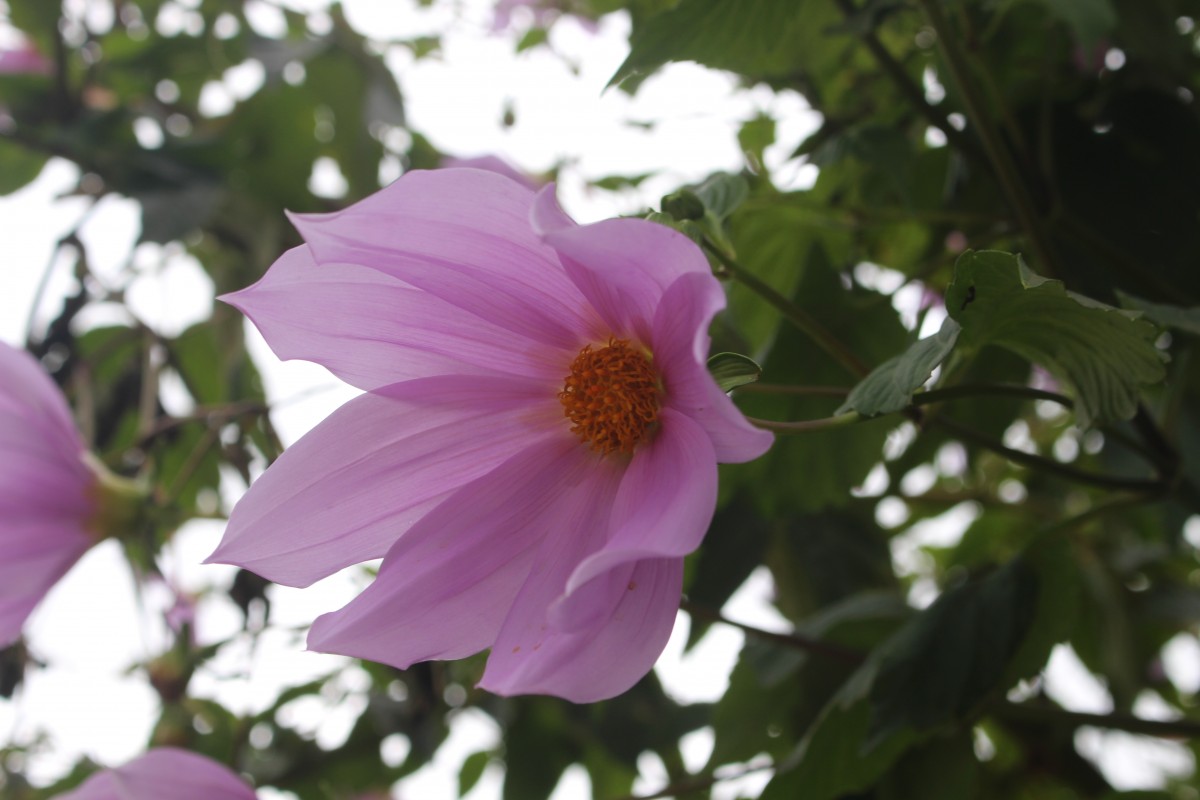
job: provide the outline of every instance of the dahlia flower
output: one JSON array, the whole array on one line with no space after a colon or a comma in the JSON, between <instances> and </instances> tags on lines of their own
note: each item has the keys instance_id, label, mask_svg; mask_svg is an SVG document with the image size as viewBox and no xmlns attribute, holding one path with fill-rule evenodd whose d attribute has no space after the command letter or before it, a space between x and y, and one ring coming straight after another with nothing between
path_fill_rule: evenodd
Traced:
<instances>
[{"instance_id":1,"label":"dahlia flower","mask_svg":"<svg viewBox=\"0 0 1200 800\"><path fill-rule=\"evenodd\" d=\"M718 462L741 462L763 454L773 437L749 424L706 371L707 327L726 299L704 256L690 240L667 227L634 218L578 226L558 207L551 185L536 194L501 175L472 169L411 172L384 190L337 214L292 217L307 244L285 253L256 285L224 298L250 317L280 357L314 360L366 392L332 414L281 456L251 487L232 513L223 541L210 560L240 565L277 582L301 587L350 564L385 556L375 582L345 607L315 620L309 647L405 667L420 660L460 658L491 648L480 686L498 694L552 694L583 703L621 694L649 671L669 637L680 598L684 556L699 546L715 508Z\"/></svg>"},{"instance_id":2,"label":"dahlia flower","mask_svg":"<svg viewBox=\"0 0 1200 800\"><path fill-rule=\"evenodd\" d=\"M103 770L92 775L75 790L57 796L52 800L257 800L254 790L228 768L203 756L187 751L165 747L151 750L121 767Z\"/></svg>"},{"instance_id":3,"label":"dahlia flower","mask_svg":"<svg viewBox=\"0 0 1200 800\"><path fill-rule=\"evenodd\" d=\"M0 541L5 555L0 560L0 648L18 639L24 621L41 599L99 537L92 523L99 510L98 476L85 464L85 449L66 402L57 387L30 353L0 343Z\"/></svg>"}]
</instances>

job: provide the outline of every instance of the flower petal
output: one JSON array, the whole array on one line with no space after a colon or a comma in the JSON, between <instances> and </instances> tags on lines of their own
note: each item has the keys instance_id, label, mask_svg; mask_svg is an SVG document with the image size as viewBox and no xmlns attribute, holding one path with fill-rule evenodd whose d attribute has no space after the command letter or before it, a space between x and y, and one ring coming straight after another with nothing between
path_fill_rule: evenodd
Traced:
<instances>
[{"instance_id":1,"label":"flower petal","mask_svg":"<svg viewBox=\"0 0 1200 800\"><path fill-rule=\"evenodd\" d=\"M560 351L535 345L435 297L376 270L352 264L317 264L307 246L300 246L283 254L257 284L220 298L249 316L282 360L297 358L321 363L343 380L366 390L416 378L449 373L504 374L561 378L563 358Z\"/></svg>"},{"instance_id":2,"label":"flower petal","mask_svg":"<svg viewBox=\"0 0 1200 800\"><path fill-rule=\"evenodd\" d=\"M636 452L623 478L613 506L610 537L598 551L581 560L567 582L563 597L554 602L550 621L560 630L575 631L595 624L599 618L612 614L611 604L622 598L621 590L628 582L632 564L651 558L681 558L698 547L713 517L717 493L717 470L712 445L705 431L695 421L667 407L660 417L661 429L650 445Z\"/></svg>"},{"instance_id":3,"label":"flower petal","mask_svg":"<svg viewBox=\"0 0 1200 800\"><path fill-rule=\"evenodd\" d=\"M761 456L773 443L773 435L750 424L728 396L717 385L708 372L706 364L710 341L707 331L712 318L725 306L724 293L716 280L708 276L688 275L676 281L667 291L655 314L651 342L656 364L662 372L667 405L684 413L702 425L711 437L718 461L724 463L741 463Z\"/></svg>"},{"instance_id":4,"label":"flower petal","mask_svg":"<svg viewBox=\"0 0 1200 800\"><path fill-rule=\"evenodd\" d=\"M550 250L531 231L528 219L533 193L502 175L474 169L444 169L431 172L411 171L383 190L338 213L326 215L293 215L292 219L308 243L317 264L352 263L376 269L431 294L509 332L549 346L574 351L582 345L580 331L599 334L598 320Z\"/></svg>"},{"instance_id":5,"label":"flower petal","mask_svg":"<svg viewBox=\"0 0 1200 800\"><path fill-rule=\"evenodd\" d=\"M25 620L50 589L71 568L93 543L94 539L84 531L78 518L67 514L41 514L31 518L19 519L6 515L3 524L4 557L0 561L0 649L18 639Z\"/></svg>"},{"instance_id":6,"label":"flower petal","mask_svg":"<svg viewBox=\"0 0 1200 800\"><path fill-rule=\"evenodd\" d=\"M496 468L514 452L547 438L570 441L552 394L540 407L532 398L541 395L541 387L519 379L481 376L448 376L398 384L351 400L293 445L258 479L234 509L221 544L208 560L242 566L281 584L303 586L351 564L383 556L395 540L450 493Z\"/></svg>"},{"instance_id":7,"label":"flower petal","mask_svg":"<svg viewBox=\"0 0 1200 800\"><path fill-rule=\"evenodd\" d=\"M93 775L75 790L55 796L55 800L255 800L256 795L253 789L227 767L197 754L173 748L155 748L119 768L104 770Z\"/></svg>"},{"instance_id":8,"label":"flower petal","mask_svg":"<svg viewBox=\"0 0 1200 800\"><path fill-rule=\"evenodd\" d=\"M685 236L665 226L639 219L611 219L584 226L575 225L558 206L552 184L537 193L531 218L533 227L547 244L553 247L571 279L600 315L613 334L636 337L645 343L651 339L651 323L668 287L682 275L696 273L711 276L711 268L700 249Z\"/></svg>"},{"instance_id":9,"label":"flower petal","mask_svg":"<svg viewBox=\"0 0 1200 800\"><path fill-rule=\"evenodd\" d=\"M28 352L0 343L0 418L12 420L27 429L27 435L38 442L41 449L48 449L59 456L66 456L67 461L77 463L84 446L64 397L59 389L34 357Z\"/></svg>"},{"instance_id":10,"label":"flower petal","mask_svg":"<svg viewBox=\"0 0 1200 800\"><path fill-rule=\"evenodd\" d=\"M403 668L419 660L462 658L491 645L512 601L523 583L540 581L539 575L529 575L539 543L547 536L563 537L603 512L615 491L617 471L591 456L573 441L561 439L534 445L457 492L418 522L391 548L373 585L341 610L318 618L311 630L308 643L312 649L366 658Z\"/></svg>"},{"instance_id":11,"label":"flower petal","mask_svg":"<svg viewBox=\"0 0 1200 800\"><path fill-rule=\"evenodd\" d=\"M681 595L683 559L650 559L633 564L628 580L614 589L618 596L602 598L605 605L612 608L612 613L588 628L569 633L558 631L546 625L544 613L556 587L584 551L572 536L550 538L538 561L546 567L538 580L530 580L519 595L494 645L480 687L500 695L551 694L579 703L609 699L629 689L651 669L670 637Z\"/></svg>"}]
</instances>

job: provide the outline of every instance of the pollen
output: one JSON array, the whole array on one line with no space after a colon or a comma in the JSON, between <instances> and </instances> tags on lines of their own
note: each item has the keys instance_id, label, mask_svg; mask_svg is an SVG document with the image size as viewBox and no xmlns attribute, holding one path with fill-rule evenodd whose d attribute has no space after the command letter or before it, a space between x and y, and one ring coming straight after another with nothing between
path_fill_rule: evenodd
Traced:
<instances>
[{"instance_id":1,"label":"pollen","mask_svg":"<svg viewBox=\"0 0 1200 800\"><path fill-rule=\"evenodd\" d=\"M594 451L605 455L617 452L629 455L657 422L660 406L660 384L657 372L644 352L630 345L628 340L609 338L607 345L596 348L589 344L582 349L570 366L570 373L565 377L563 390L557 395L571 424L571 430Z\"/></svg>"}]
</instances>

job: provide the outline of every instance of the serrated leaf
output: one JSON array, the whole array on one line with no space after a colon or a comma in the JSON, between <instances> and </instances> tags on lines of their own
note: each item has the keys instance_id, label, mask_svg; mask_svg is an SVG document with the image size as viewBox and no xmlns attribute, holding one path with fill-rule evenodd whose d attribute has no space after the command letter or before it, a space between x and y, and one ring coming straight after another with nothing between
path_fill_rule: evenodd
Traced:
<instances>
[{"instance_id":1,"label":"serrated leaf","mask_svg":"<svg viewBox=\"0 0 1200 800\"><path fill-rule=\"evenodd\" d=\"M964 584L948 591L888 642L869 696L873 706L869 749L901 730L931 731L967 717L985 700L1042 668L1053 646L1069 634L1078 595L1074 564L1062 539L1049 537L980 581Z\"/></svg>"},{"instance_id":2,"label":"serrated leaf","mask_svg":"<svg viewBox=\"0 0 1200 800\"><path fill-rule=\"evenodd\" d=\"M934 369L948 356L957 340L960 328L954 320L947 318L937 334L915 342L903 353L885 362L875 369L851 391L846 400L834 414L856 411L864 416L873 416L900 411L910 404L914 392L926 382Z\"/></svg>"},{"instance_id":3,"label":"serrated leaf","mask_svg":"<svg viewBox=\"0 0 1200 800\"><path fill-rule=\"evenodd\" d=\"M708 359L707 364L708 370L723 392L729 392L738 387L756 382L761 375L762 369L753 359L737 353L724 352L715 354Z\"/></svg>"},{"instance_id":4,"label":"serrated leaf","mask_svg":"<svg viewBox=\"0 0 1200 800\"><path fill-rule=\"evenodd\" d=\"M749 187L743 176L727 173L716 173L690 189L703 204L706 211L716 217L717 221L723 221L743 203L749 195Z\"/></svg>"},{"instance_id":5,"label":"serrated leaf","mask_svg":"<svg viewBox=\"0 0 1200 800\"><path fill-rule=\"evenodd\" d=\"M1161 326L1193 334L1200 335L1200 306L1186 307L1155 303L1117 290L1117 296L1123 307L1142 312L1147 319Z\"/></svg>"},{"instance_id":6,"label":"serrated leaf","mask_svg":"<svg viewBox=\"0 0 1200 800\"><path fill-rule=\"evenodd\" d=\"M1125 311L1068 293L1060 281L1044 279L1031 271L1017 255L995 251L967 252L957 261L954 280L947 289L946 302L950 316L963 327L958 342L960 347L976 349L989 345L1000 346L1044 367L1075 388L1077 420L1081 427L1103 425L1132 417L1136 411L1141 386L1157 383L1165 377L1163 358L1153 344L1157 332L1154 326Z\"/></svg>"},{"instance_id":7,"label":"serrated leaf","mask_svg":"<svg viewBox=\"0 0 1200 800\"><path fill-rule=\"evenodd\" d=\"M795 43L803 35L804 7L813 5L787 0L740 0L736 3L725 0L684 0L676 6L636 26L631 36L631 52L609 82L610 86L619 84L630 76L651 71L669 61L691 60L713 67L754 75L787 75L798 58Z\"/></svg>"}]
</instances>

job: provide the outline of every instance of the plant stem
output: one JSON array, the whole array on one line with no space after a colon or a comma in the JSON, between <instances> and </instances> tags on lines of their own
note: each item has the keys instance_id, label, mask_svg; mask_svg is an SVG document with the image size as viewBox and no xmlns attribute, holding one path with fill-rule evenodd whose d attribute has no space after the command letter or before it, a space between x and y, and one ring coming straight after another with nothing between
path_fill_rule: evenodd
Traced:
<instances>
[{"instance_id":1,"label":"plant stem","mask_svg":"<svg viewBox=\"0 0 1200 800\"><path fill-rule=\"evenodd\" d=\"M883 71L920 115L931 125L943 133L950 144L966 155L978 161L984 161L984 155L975 143L949 122L945 115L927 101L924 91L912 79L904 67L884 46L872 29L861 32L862 41ZM846 20L852 19L859 11L850 0L837 0L837 4Z\"/></svg>"},{"instance_id":2,"label":"plant stem","mask_svg":"<svg viewBox=\"0 0 1200 800\"><path fill-rule=\"evenodd\" d=\"M1160 494L1168 488L1160 479L1131 478L1101 474L1080 469L1045 457L1008 447L996 440L974 429L945 418L938 418L935 423L961 438L986 448L1003 456L1015 463L1046 471L1064 478L1104 488L1130 491L1146 494Z\"/></svg>"},{"instance_id":3,"label":"plant stem","mask_svg":"<svg viewBox=\"0 0 1200 800\"><path fill-rule=\"evenodd\" d=\"M695 604L685 598L681 603L681 609L694 618L708 622L719 623L734 627L755 638L807 652L815 653L842 661L848 664L856 665L865 661L865 654L855 649L838 644L793 633L787 634L768 631L725 618L718 610Z\"/></svg>"},{"instance_id":4,"label":"plant stem","mask_svg":"<svg viewBox=\"0 0 1200 800\"><path fill-rule=\"evenodd\" d=\"M737 387L737 391L751 393L786 395L844 397L850 393L852 387L827 386L809 386L773 384L756 382Z\"/></svg>"},{"instance_id":5,"label":"plant stem","mask_svg":"<svg viewBox=\"0 0 1200 800\"><path fill-rule=\"evenodd\" d=\"M937 35L938 45L945 59L952 79L956 85L963 100L968 119L977 132L1002 191L1026 234L1039 262L1039 271L1052 276L1058 274L1048 239L1042 227L1040 213L1009 150L986 116L984 99L971 78L971 68L959 47L957 37L941 7L942 0L917 0Z\"/></svg>"},{"instance_id":6,"label":"plant stem","mask_svg":"<svg viewBox=\"0 0 1200 800\"><path fill-rule=\"evenodd\" d=\"M814 420L792 421L776 421L747 417L748 421L757 427L781 434L801 434L836 428L867 420L856 412L850 412L836 416Z\"/></svg>"},{"instance_id":7,"label":"plant stem","mask_svg":"<svg viewBox=\"0 0 1200 800\"><path fill-rule=\"evenodd\" d=\"M731 276L763 298L823 350L857 378L865 377L871 370L831 333L805 311L794 304L732 259L706 237L701 242L704 249L714 256Z\"/></svg>"}]
</instances>

